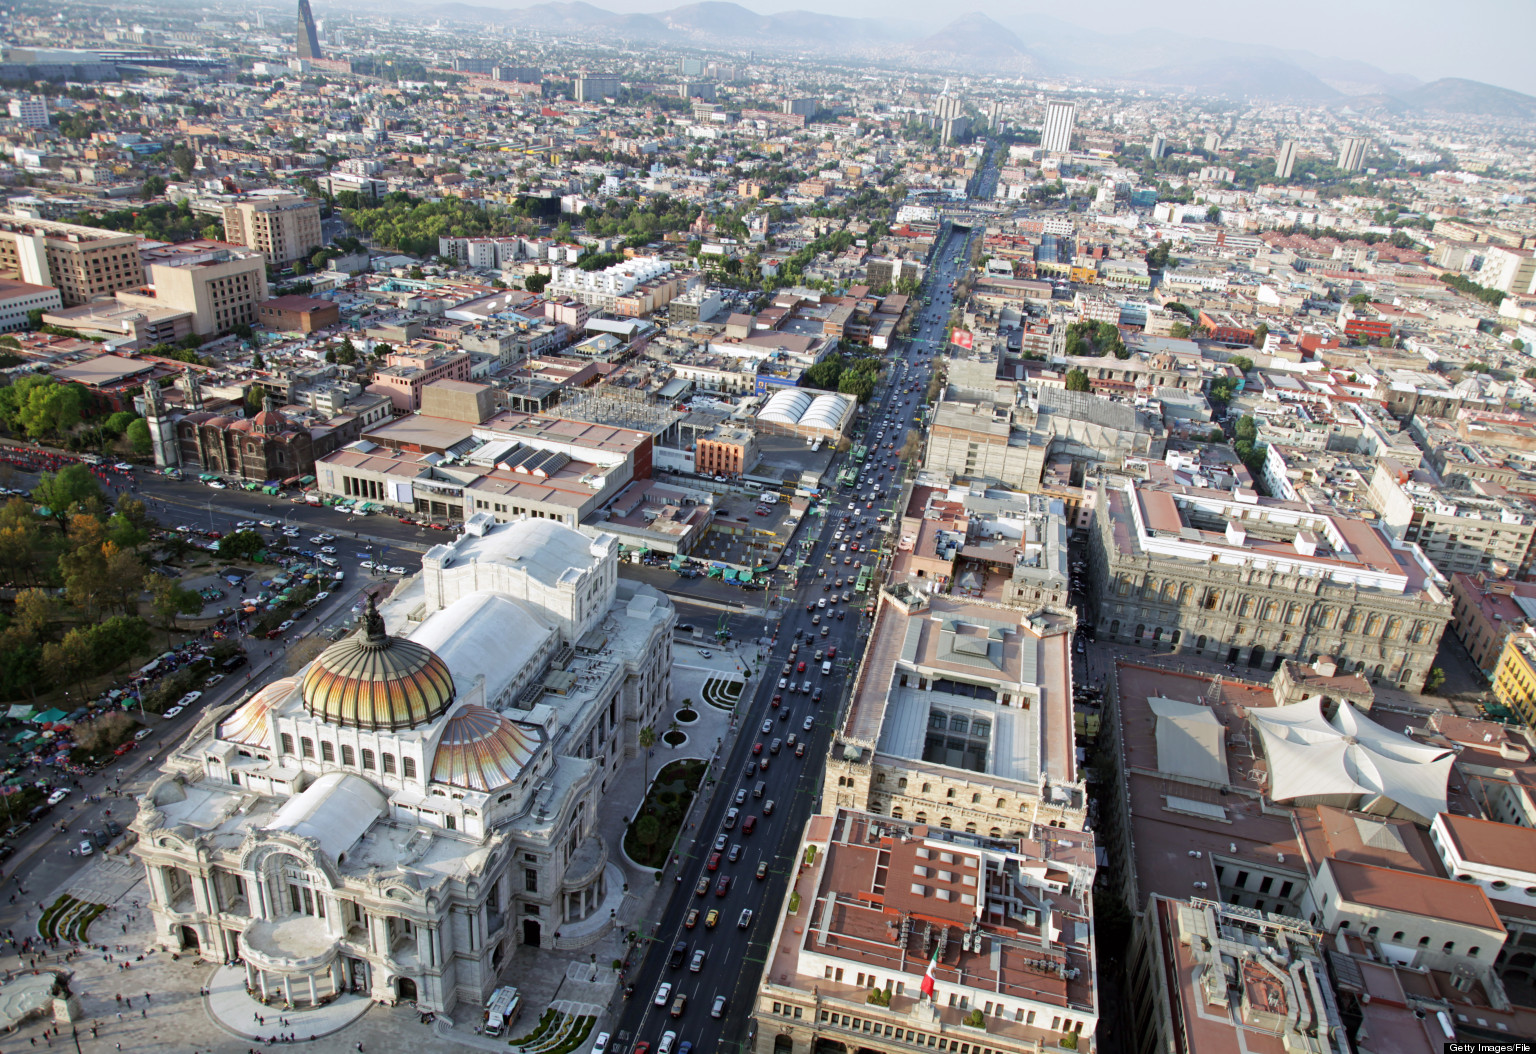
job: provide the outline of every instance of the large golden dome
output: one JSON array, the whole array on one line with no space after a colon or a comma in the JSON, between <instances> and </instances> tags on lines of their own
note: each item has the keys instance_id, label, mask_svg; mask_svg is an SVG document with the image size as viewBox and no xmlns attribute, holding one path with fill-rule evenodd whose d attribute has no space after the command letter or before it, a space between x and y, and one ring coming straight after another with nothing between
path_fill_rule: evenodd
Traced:
<instances>
[{"instance_id":1,"label":"large golden dome","mask_svg":"<svg viewBox=\"0 0 1536 1054\"><path fill-rule=\"evenodd\" d=\"M534 758L539 740L485 706L470 704L464 706L446 722L434 757L431 776L434 781L470 790L491 791L516 781L524 768Z\"/></svg>"},{"instance_id":2,"label":"large golden dome","mask_svg":"<svg viewBox=\"0 0 1536 1054\"><path fill-rule=\"evenodd\" d=\"M432 650L407 639L389 636L371 598L362 631L327 648L305 673L302 686L303 703L310 714L332 724L368 730L393 730L413 727L430 721L445 711L454 699L455 685L446 664Z\"/></svg>"}]
</instances>

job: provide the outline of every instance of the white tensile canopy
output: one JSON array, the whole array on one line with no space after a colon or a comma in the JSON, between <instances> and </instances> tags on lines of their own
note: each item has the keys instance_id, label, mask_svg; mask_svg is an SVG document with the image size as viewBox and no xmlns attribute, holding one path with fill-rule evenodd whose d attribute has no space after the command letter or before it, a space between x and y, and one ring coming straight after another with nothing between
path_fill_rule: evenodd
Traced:
<instances>
[{"instance_id":1,"label":"white tensile canopy","mask_svg":"<svg viewBox=\"0 0 1536 1054\"><path fill-rule=\"evenodd\" d=\"M1316 698L1287 706L1248 710L1249 719L1259 732L1270 771L1270 799L1280 802L1303 797L1354 796L1385 797L1426 822L1447 808L1447 786L1455 754L1443 748L1422 744L1376 723L1347 703L1341 703L1331 723L1322 716L1321 699Z\"/></svg>"}]
</instances>

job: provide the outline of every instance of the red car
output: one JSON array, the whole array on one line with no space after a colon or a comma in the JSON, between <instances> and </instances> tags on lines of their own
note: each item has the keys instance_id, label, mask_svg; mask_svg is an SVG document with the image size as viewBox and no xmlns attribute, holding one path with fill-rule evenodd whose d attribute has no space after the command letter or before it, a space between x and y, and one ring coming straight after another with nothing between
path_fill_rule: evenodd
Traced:
<instances>
[{"instance_id":1,"label":"red car","mask_svg":"<svg viewBox=\"0 0 1536 1054\"><path fill-rule=\"evenodd\" d=\"M831 646L827 649L826 658L829 660L836 658L837 650L835 646Z\"/></svg>"},{"instance_id":2,"label":"red car","mask_svg":"<svg viewBox=\"0 0 1536 1054\"><path fill-rule=\"evenodd\" d=\"M775 694L772 699L771 704L771 708L777 708L781 705L782 699L782 694Z\"/></svg>"},{"instance_id":3,"label":"red car","mask_svg":"<svg viewBox=\"0 0 1536 1054\"><path fill-rule=\"evenodd\" d=\"M752 752L755 755L760 755L762 751L762 742L758 742L754 744Z\"/></svg>"},{"instance_id":4,"label":"red car","mask_svg":"<svg viewBox=\"0 0 1536 1054\"><path fill-rule=\"evenodd\" d=\"M797 665L797 673L804 673L806 670L806 664L804 661L800 661Z\"/></svg>"},{"instance_id":5,"label":"red car","mask_svg":"<svg viewBox=\"0 0 1536 1054\"><path fill-rule=\"evenodd\" d=\"M136 747L136 743L131 740L123 743L114 750L114 755L121 757Z\"/></svg>"},{"instance_id":6,"label":"red car","mask_svg":"<svg viewBox=\"0 0 1536 1054\"><path fill-rule=\"evenodd\" d=\"M721 853L715 852L708 858L707 865L707 869L711 871L718 870L721 859Z\"/></svg>"},{"instance_id":7,"label":"red car","mask_svg":"<svg viewBox=\"0 0 1536 1054\"><path fill-rule=\"evenodd\" d=\"M716 886L716 896L723 898L728 894L731 883L731 876L727 875L722 875Z\"/></svg>"}]
</instances>

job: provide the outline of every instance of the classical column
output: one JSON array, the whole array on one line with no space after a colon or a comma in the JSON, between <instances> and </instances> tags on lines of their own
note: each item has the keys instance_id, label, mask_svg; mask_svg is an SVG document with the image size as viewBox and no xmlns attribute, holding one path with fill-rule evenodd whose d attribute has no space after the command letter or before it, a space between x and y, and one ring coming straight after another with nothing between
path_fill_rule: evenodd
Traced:
<instances>
[{"instance_id":1,"label":"classical column","mask_svg":"<svg viewBox=\"0 0 1536 1054\"><path fill-rule=\"evenodd\" d=\"M266 977L264 971L258 971L257 974L262 995L263 1000L269 999L269 994Z\"/></svg>"},{"instance_id":2,"label":"classical column","mask_svg":"<svg viewBox=\"0 0 1536 1054\"><path fill-rule=\"evenodd\" d=\"M248 960L245 964L246 974L246 983L248 989L254 989L255 985L255 981L254 968Z\"/></svg>"},{"instance_id":3,"label":"classical column","mask_svg":"<svg viewBox=\"0 0 1536 1054\"><path fill-rule=\"evenodd\" d=\"M307 977L309 993L310 1005L314 1006L318 1005L318 999L314 973L312 971Z\"/></svg>"},{"instance_id":4,"label":"classical column","mask_svg":"<svg viewBox=\"0 0 1536 1054\"><path fill-rule=\"evenodd\" d=\"M285 975L281 978L284 999L287 1004L292 1005L293 1001L291 993L291 978Z\"/></svg>"}]
</instances>

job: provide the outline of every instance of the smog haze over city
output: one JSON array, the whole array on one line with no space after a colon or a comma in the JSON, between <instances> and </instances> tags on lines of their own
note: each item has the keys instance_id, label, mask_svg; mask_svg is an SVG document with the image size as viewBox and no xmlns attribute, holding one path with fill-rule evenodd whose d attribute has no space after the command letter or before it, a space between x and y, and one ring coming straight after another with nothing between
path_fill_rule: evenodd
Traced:
<instances>
[{"instance_id":1,"label":"smog haze over city","mask_svg":"<svg viewBox=\"0 0 1536 1054\"><path fill-rule=\"evenodd\" d=\"M596 1054L1336 1054L1530 1050L1536 1023L1536 259L1536 9L1526 2L1040 3L609 1L0 2L0 1021L4 1045L106 1051Z\"/></svg>"}]
</instances>

